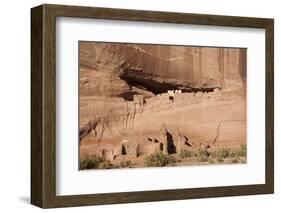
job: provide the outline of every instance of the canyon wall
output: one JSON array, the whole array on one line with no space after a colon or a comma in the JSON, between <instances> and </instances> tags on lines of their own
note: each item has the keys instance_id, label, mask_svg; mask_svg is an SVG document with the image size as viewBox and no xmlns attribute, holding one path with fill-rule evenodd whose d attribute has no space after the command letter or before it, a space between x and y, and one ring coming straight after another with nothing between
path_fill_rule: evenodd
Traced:
<instances>
[{"instance_id":1,"label":"canyon wall","mask_svg":"<svg viewBox=\"0 0 281 213\"><path fill-rule=\"evenodd\" d=\"M233 82L245 86L246 76L246 49L238 48L220 48L179 46L157 45L131 44L103 43L80 42L80 66L90 67L108 73L117 90L122 90L127 91L128 87L125 82L121 83L117 77L124 76L125 80L129 78L140 83L140 79L144 78L146 82L151 79L155 82L173 84L195 88L226 88L232 86ZM98 79L91 79L89 76L89 81ZM113 75L117 78L112 79Z\"/></svg>"},{"instance_id":2,"label":"canyon wall","mask_svg":"<svg viewBox=\"0 0 281 213\"><path fill-rule=\"evenodd\" d=\"M237 146L246 142L246 49L180 46L106 43L79 42L80 66L79 72L80 84L80 149L85 153L96 153L98 149L102 152L115 152L112 147L121 147L125 144L133 145L141 150L146 149L152 140L161 141L163 126L165 126L166 131L179 141L189 140L195 150L203 144L207 147L222 146ZM214 138L218 137L219 133L218 143L214 144ZM150 152L155 148L149 147Z\"/></svg>"}]
</instances>

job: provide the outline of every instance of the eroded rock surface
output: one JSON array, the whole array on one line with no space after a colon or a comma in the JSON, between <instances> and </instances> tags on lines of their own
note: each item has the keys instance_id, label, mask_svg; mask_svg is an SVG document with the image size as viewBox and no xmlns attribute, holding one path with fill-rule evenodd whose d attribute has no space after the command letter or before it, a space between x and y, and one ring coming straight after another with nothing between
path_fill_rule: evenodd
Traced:
<instances>
[{"instance_id":1,"label":"eroded rock surface","mask_svg":"<svg viewBox=\"0 0 281 213\"><path fill-rule=\"evenodd\" d=\"M246 49L169 46L80 42L80 156L99 154L112 161L116 161L120 158L136 159L158 151L170 154L177 153L181 150L189 150L201 148L208 149L214 149L218 147L234 147L246 143Z\"/></svg>"}]
</instances>

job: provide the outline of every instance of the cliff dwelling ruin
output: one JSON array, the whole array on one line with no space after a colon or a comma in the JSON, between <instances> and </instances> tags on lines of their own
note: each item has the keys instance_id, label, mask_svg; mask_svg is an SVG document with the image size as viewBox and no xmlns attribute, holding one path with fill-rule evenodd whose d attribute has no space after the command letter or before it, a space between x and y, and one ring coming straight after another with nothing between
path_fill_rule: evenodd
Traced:
<instances>
[{"instance_id":1,"label":"cliff dwelling ruin","mask_svg":"<svg viewBox=\"0 0 281 213\"><path fill-rule=\"evenodd\" d=\"M80 66L79 70L80 86L80 131L79 135L80 153L80 169L90 169L85 165L92 156L98 156L105 162L104 168L114 168L176 165L180 166L216 163L246 162L245 154L218 160L219 153L223 150L228 150L229 154L246 146L246 49L237 48L202 47L142 44L100 43L92 42L79 42ZM164 164L151 162L161 158L173 163Z\"/></svg>"}]
</instances>

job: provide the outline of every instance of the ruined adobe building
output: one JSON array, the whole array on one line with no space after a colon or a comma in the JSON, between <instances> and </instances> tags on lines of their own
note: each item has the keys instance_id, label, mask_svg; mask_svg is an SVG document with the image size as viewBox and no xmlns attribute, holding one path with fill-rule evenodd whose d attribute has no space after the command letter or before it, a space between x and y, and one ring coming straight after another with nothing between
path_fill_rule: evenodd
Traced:
<instances>
[{"instance_id":1,"label":"ruined adobe building","mask_svg":"<svg viewBox=\"0 0 281 213\"><path fill-rule=\"evenodd\" d=\"M173 153L183 149L190 149L202 146L218 146L224 142L232 146L246 141L246 49L169 46L122 44L113 44L80 42L80 148L81 154L89 154L98 153L112 160L123 155L137 157L157 151L168 153ZM216 136L218 126L221 122L220 136L215 145L211 143Z\"/></svg>"}]
</instances>

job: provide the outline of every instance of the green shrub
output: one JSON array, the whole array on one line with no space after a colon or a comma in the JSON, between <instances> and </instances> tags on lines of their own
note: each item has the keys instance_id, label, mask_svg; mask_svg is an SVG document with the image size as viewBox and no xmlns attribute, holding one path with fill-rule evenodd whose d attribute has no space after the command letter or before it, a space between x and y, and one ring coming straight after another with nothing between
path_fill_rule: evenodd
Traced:
<instances>
[{"instance_id":1,"label":"green shrub","mask_svg":"<svg viewBox=\"0 0 281 213\"><path fill-rule=\"evenodd\" d=\"M216 157L217 159L217 152L215 150L214 152L210 152L210 157L215 159Z\"/></svg>"},{"instance_id":2,"label":"green shrub","mask_svg":"<svg viewBox=\"0 0 281 213\"><path fill-rule=\"evenodd\" d=\"M97 170L98 169L108 169L113 168L113 166L110 162L109 160L105 160L105 161L99 163Z\"/></svg>"},{"instance_id":3,"label":"green shrub","mask_svg":"<svg viewBox=\"0 0 281 213\"><path fill-rule=\"evenodd\" d=\"M95 167L96 166L93 162L89 157L84 158L86 159L80 160L80 167L79 165L80 170L91 169Z\"/></svg>"},{"instance_id":4,"label":"green shrub","mask_svg":"<svg viewBox=\"0 0 281 213\"><path fill-rule=\"evenodd\" d=\"M236 150L232 151L230 151L229 156L231 158L235 158L236 156Z\"/></svg>"},{"instance_id":5,"label":"green shrub","mask_svg":"<svg viewBox=\"0 0 281 213\"><path fill-rule=\"evenodd\" d=\"M120 168L132 168L132 162L129 160L125 161L121 161L119 165Z\"/></svg>"},{"instance_id":6,"label":"green shrub","mask_svg":"<svg viewBox=\"0 0 281 213\"><path fill-rule=\"evenodd\" d=\"M247 150L246 145L241 145L239 150L238 148L237 155L235 156L240 157L246 157L247 153Z\"/></svg>"},{"instance_id":7,"label":"green shrub","mask_svg":"<svg viewBox=\"0 0 281 213\"><path fill-rule=\"evenodd\" d=\"M199 149L197 153L198 155L197 156L199 161L202 162L207 162L210 155L210 153L205 149Z\"/></svg>"},{"instance_id":8,"label":"green shrub","mask_svg":"<svg viewBox=\"0 0 281 213\"><path fill-rule=\"evenodd\" d=\"M181 150L179 154L179 157L182 158L189 158L195 155L194 154L192 151L186 150Z\"/></svg>"},{"instance_id":9,"label":"green shrub","mask_svg":"<svg viewBox=\"0 0 281 213\"><path fill-rule=\"evenodd\" d=\"M161 152L157 152L150 155L145 158L145 165L149 167L161 167L174 164L176 161L176 160L172 155L164 154Z\"/></svg>"},{"instance_id":10,"label":"green shrub","mask_svg":"<svg viewBox=\"0 0 281 213\"><path fill-rule=\"evenodd\" d=\"M207 157L203 155L198 157L199 162L207 162L208 161L208 157Z\"/></svg>"},{"instance_id":11,"label":"green shrub","mask_svg":"<svg viewBox=\"0 0 281 213\"><path fill-rule=\"evenodd\" d=\"M98 155L92 155L91 157L87 156L85 159L81 160L80 161L80 167L78 167L82 170L89 169L108 169L112 167L112 166L109 160L107 160L103 157Z\"/></svg>"},{"instance_id":12,"label":"green shrub","mask_svg":"<svg viewBox=\"0 0 281 213\"><path fill-rule=\"evenodd\" d=\"M230 149L228 148L222 148L218 150L217 153L217 158L222 159L230 157Z\"/></svg>"},{"instance_id":13,"label":"green shrub","mask_svg":"<svg viewBox=\"0 0 281 213\"><path fill-rule=\"evenodd\" d=\"M199 157L202 156L204 156L209 157L210 156L210 152L209 152L205 149L198 149L198 153L197 151Z\"/></svg>"}]
</instances>

